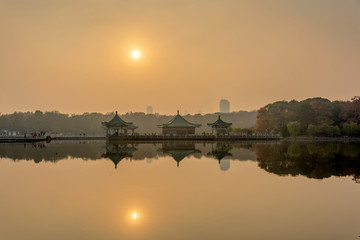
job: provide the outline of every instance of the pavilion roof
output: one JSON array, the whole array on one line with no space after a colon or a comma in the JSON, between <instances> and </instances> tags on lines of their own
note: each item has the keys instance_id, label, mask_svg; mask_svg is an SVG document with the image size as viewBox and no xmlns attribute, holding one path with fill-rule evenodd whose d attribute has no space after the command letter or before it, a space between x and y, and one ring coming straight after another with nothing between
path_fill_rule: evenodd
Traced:
<instances>
[{"instance_id":1,"label":"pavilion roof","mask_svg":"<svg viewBox=\"0 0 360 240\"><path fill-rule=\"evenodd\" d=\"M115 164L115 168L117 168L118 163L123 159L130 156L125 155L121 155L117 154L105 153L107 154L103 154L102 157L107 158L108 158Z\"/></svg>"},{"instance_id":2,"label":"pavilion roof","mask_svg":"<svg viewBox=\"0 0 360 240\"><path fill-rule=\"evenodd\" d=\"M103 122L102 124L108 127L126 127L131 129L135 129L139 127L135 126L134 126L132 122L126 122L119 117L117 110L116 113L113 119L108 122Z\"/></svg>"},{"instance_id":3,"label":"pavilion roof","mask_svg":"<svg viewBox=\"0 0 360 240\"><path fill-rule=\"evenodd\" d=\"M232 154L226 151L211 151L213 152L209 152L207 155L215 157L218 160L220 160L227 156L232 156Z\"/></svg>"},{"instance_id":4,"label":"pavilion roof","mask_svg":"<svg viewBox=\"0 0 360 240\"><path fill-rule=\"evenodd\" d=\"M202 124L197 124L191 123L186 120L181 116L180 117L179 110L177 114L177 115L171 120L167 123L159 125L157 126L160 127L193 127L200 127L201 125Z\"/></svg>"},{"instance_id":5,"label":"pavilion roof","mask_svg":"<svg viewBox=\"0 0 360 240\"><path fill-rule=\"evenodd\" d=\"M177 163L177 166L179 166L180 161L192 154L196 153L200 153L201 151L200 151L196 149L192 150L163 150L163 153L170 154Z\"/></svg>"},{"instance_id":6,"label":"pavilion roof","mask_svg":"<svg viewBox=\"0 0 360 240\"><path fill-rule=\"evenodd\" d=\"M186 157L193 153L195 153L195 151L193 150L189 150L185 151L187 150L178 151L174 150L176 151L164 151L164 153L170 154L174 159L175 161L179 162L185 158Z\"/></svg>"},{"instance_id":7,"label":"pavilion roof","mask_svg":"<svg viewBox=\"0 0 360 240\"><path fill-rule=\"evenodd\" d=\"M207 125L211 127L229 127L233 124L232 123L228 123L223 121L220 116L219 114L217 121L216 121L213 123L208 123Z\"/></svg>"}]
</instances>

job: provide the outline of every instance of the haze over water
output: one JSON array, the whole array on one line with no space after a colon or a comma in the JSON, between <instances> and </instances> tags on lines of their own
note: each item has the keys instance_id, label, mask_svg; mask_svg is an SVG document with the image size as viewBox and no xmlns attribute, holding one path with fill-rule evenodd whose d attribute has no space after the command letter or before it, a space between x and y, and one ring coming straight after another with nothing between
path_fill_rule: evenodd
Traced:
<instances>
[{"instance_id":1,"label":"haze over water","mask_svg":"<svg viewBox=\"0 0 360 240\"><path fill-rule=\"evenodd\" d=\"M359 181L360 169L358 144L350 143L238 143L234 144L220 143L169 142L148 144L107 144L103 141L95 142L61 142L29 144L0 144L0 151L0 239L335 239L357 239L359 233L358 217L360 213L357 207L360 198Z\"/></svg>"}]
</instances>

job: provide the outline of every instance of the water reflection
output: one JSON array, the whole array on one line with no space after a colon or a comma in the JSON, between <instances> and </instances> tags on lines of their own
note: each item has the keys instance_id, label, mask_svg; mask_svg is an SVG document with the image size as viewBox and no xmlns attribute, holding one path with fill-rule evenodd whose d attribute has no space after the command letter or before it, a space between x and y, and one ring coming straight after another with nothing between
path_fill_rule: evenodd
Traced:
<instances>
[{"instance_id":1,"label":"water reflection","mask_svg":"<svg viewBox=\"0 0 360 240\"><path fill-rule=\"evenodd\" d=\"M103 159L104 158L109 158L115 165L115 167L116 169L118 164L122 159L127 158L132 158L133 152L137 150L134 146L134 144L128 145L130 144L124 143L107 143L106 146L106 150L105 154L102 154Z\"/></svg>"},{"instance_id":2,"label":"water reflection","mask_svg":"<svg viewBox=\"0 0 360 240\"><path fill-rule=\"evenodd\" d=\"M333 176L353 176L354 182L360 182L360 143L321 142L287 142L253 143L246 142L242 143L232 143L226 142L210 143L188 142L136 143L106 143L102 141L92 141L88 142L61 142L49 143L19 144L0 144L0 158L9 158L15 161L26 160L38 163L43 161L50 162L54 162L76 158L80 158L86 160L91 160L110 159L114 164L116 169L122 160L146 160L149 164L154 160L168 156L175 160L177 166L180 166L180 162L187 158L210 159L216 159L219 163L220 170L225 171L229 171L231 161L257 161L260 168L270 173L276 174L280 176L287 175L295 176L302 175L310 178L321 179Z\"/></svg>"},{"instance_id":3,"label":"water reflection","mask_svg":"<svg viewBox=\"0 0 360 240\"><path fill-rule=\"evenodd\" d=\"M268 172L274 173L278 175L290 175L294 176L301 175L311 178L320 179L327 178L333 176L345 176L352 175L355 182L359 182L360 170L360 163L359 159L360 149L360 145L355 143L338 143L334 142L324 143L293 143L285 142L278 145L256 145L255 148L258 164L260 167Z\"/></svg>"},{"instance_id":4,"label":"water reflection","mask_svg":"<svg viewBox=\"0 0 360 240\"><path fill-rule=\"evenodd\" d=\"M188 157L195 153L201 153L201 151L195 148L195 143L193 142L165 142L167 143L163 143L161 149L157 150L160 152L170 155L177 163L177 167L179 167L179 163L186 157Z\"/></svg>"},{"instance_id":5,"label":"water reflection","mask_svg":"<svg viewBox=\"0 0 360 240\"><path fill-rule=\"evenodd\" d=\"M224 157L231 157L232 155L229 151L233 148L229 142L219 142L215 144L215 147L212 146L212 151L207 154L208 156L212 156L219 161L220 169L220 170L225 171L227 171L230 167L230 159Z\"/></svg>"}]
</instances>

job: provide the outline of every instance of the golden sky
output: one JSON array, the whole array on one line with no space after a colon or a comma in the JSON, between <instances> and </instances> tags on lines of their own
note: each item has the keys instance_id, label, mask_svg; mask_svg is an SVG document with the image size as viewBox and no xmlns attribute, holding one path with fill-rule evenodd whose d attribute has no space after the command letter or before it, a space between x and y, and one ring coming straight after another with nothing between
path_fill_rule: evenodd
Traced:
<instances>
[{"instance_id":1,"label":"golden sky","mask_svg":"<svg viewBox=\"0 0 360 240\"><path fill-rule=\"evenodd\" d=\"M147 105L153 106L155 111L161 113L176 113L177 108L184 112L196 113L200 110L204 113L218 111L219 100L224 97L230 101L232 111L243 110L254 110L276 100L302 99L317 96L333 99L347 100L360 93L360 0L293 0L266 0L262 1L220 0L163 1L79 0L0 0L0 112L4 113L16 111L57 110L70 113L120 111L145 111ZM137 59L130 58L133 48L141 51L141 57Z\"/></svg>"}]
</instances>

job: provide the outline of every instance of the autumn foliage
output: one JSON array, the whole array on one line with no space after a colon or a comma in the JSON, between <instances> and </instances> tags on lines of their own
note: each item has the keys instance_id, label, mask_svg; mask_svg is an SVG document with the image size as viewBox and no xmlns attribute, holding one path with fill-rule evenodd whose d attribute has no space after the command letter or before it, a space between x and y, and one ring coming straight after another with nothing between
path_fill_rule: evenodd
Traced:
<instances>
[{"instance_id":1,"label":"autumn foliage","mask_svg":"<svg viewBox=\"0 0 360 240\"><path fill-rule=\"evenodd\" d=\"M268 133L279 133L285 136L290 136L288 125L289 123L294 124L296 121L300 126L299 135L322 136L337 136L341 135L358 136L360 132L359 124L360 122L360 97L356 96L349 101L332 101L322 98L310 98L299 102L295 100L289 101L280 101L269 104L257 111L257 119L255 127L255 132Z\"/></svg>"}]
</instances>

